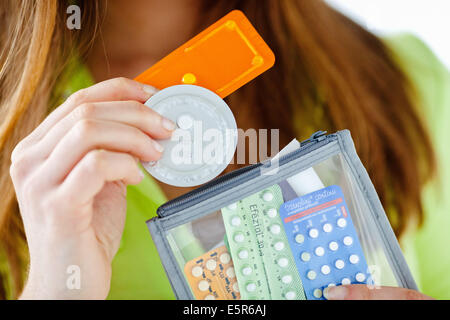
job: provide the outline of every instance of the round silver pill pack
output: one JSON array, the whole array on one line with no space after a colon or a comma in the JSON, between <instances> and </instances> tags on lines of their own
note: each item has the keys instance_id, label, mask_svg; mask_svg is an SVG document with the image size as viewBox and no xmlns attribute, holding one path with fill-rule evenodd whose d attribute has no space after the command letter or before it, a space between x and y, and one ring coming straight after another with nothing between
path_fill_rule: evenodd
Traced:
<instances>
[{"instance_id":1,"label":"round silver pill pack","mask_svg":"<svg viewBox=\"0 0 450 320\"><path fill-rule=\"evenodd\" d=\"M162 157L156 162L142 162L144 168L155 178L167 184L182 187L196 186L208 182L220 174L227 166L233 158L237 144L237 129L236 122L232 113L225 101L213 92L200 86L190 85L177 85L163 89L150 98L145 104L163 116L171 120L177 124L177 128L170 139L157 141L165 148Z\"/></svg>"}]
</instances>

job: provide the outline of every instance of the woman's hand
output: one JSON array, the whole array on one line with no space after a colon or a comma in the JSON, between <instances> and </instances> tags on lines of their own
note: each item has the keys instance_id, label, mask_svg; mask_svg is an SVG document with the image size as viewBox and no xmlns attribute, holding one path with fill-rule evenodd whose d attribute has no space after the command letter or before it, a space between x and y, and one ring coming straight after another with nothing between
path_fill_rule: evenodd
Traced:
<instances>
[{"instance_id":1,"label":"woman's hand","mask_svg":"<svg viewBox=\"0 0 450 320\"><path fill-rule=\"evenodd\" d=\"M102 82L77 92L51 114L27 137L17 145L11 156L12 165L10 171L16 192L24 225L30 253L30 269L27 283L21 297L25 299L69 299L73 298L94 299L105 299L109 291L112 260L118 249L124 226L126 210L126 184L138 184L142 179L137 160L152 161L160 159L162 148L154 139L165 139L170 137L176 125L142 104L156 92L154 88L123 78ZM69 277L79 277L81 281L78 289L76 280Z\"/></svg>"},{"instance_id":2,"label":"woman's hand","mask_svg":"<svg viewBox=\"0 0 450 320\"><path fill-rule=\"evenodd\" d=\"M348 285L329 287L324 290L324 295L326 299L331 300L430 300L433 299L417 291L413 290L395 287L381 287L377 288L362 284L358 285Z\"/></svg>"}]
</instances>

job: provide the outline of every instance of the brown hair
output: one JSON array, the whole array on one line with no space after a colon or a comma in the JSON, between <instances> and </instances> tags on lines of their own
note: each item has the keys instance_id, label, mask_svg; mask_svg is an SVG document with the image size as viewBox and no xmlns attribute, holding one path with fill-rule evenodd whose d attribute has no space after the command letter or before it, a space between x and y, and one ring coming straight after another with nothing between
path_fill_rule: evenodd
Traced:
<instances>
[{"instance_id":1,"label":"brown hair","mask_svg":"<svg viewBox=\"0 0 450 320\"><path fill-rule=\"evenodd\" d=\"M237 100L261 109L261 125L267 128L280 128L282 145L294 136L307 137L313 130L324 129L331 132L344 128L351 130L358 152L372 179L397 234L401 234L410 221L421 222L423 217L421 194L424 183L432 176L435 166L434 153L426 130L418 115L413 99L414 91L403 73L395 63L392 54L380 39L318 0L227 0L204 3L211 21L233 9L242 9L274 51L277 58L276 66L268 72L240 90L230 98L231 105ZM0 58L0 115L3 120L0 127L0 226L0 257L5 254L14 283L14 296L18 295L23 284L23 271L27 264L26 240L12 184L9 175L10 155L15 145L41 122L48 112L54 83L64 69L73 51L84 53L95 37L100 20L102 2L85 0L76 2L82 9L82 31L69 31L65 24L67 3L55 0L43 1L27 1L5 0L0 7L0 43L2 50ZM5 296L10 274L0 274L0 298Z\"/></svg>"}]
</instances>

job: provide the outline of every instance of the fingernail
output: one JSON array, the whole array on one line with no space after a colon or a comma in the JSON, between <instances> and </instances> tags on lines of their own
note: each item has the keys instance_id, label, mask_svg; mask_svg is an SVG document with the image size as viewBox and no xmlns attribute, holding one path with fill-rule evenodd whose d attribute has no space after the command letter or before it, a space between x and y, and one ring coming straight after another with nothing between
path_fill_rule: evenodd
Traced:
<instances>
[{"instance_id":1,"label":"fingernail","mask_svg":"<svg viewBox=\"0 0 450 320\"><path fill-rule=\"evenodd\" d=\"M141 180L145 178L145 174L141 171L143 170L139 170L139 174L142 179Z\"/></svg>"},{"instance_id":2,"label":"fingernail","mask_svg":"<svg viewBox=\"0 0 450 320\"><path fill-rule=\"evenodd\" d=\"M164 149L162 145L157 142L153 140L153 144L155 149L159 152L160 152L160 153L164 151Z\"/></svg>"},{"instance_id":3,"label":"fingernail","mask_svg":"<svg viewBox=\"0 0 450 320\"><path fill-rule=\"evenodd\" d=\"M155 166L157 162L155 161L149 161L147 162L143 162L143 165L147 168Z\"/></svg>"},{"instance_id":4,"label":"fingernail","mask_svg":"<svg viewBox=\"0 0 450 320\"><path fill-rule=\"evenodd\" d=\"M342 286L335 286L333 287L328 287L325 289L323 293L325 298L328 300L344 300L347 295L348 291L348 289Z\"/></svg>"},{"instance_id":5,"label":"fingernail","mask_svg":"<svg viewBox=\"0 0 450 320\"><path fill-rule=\"evenodd\" d=\"M162 117L162 125L166 130L171 131L175 130L176 126L174 122L166 118Z\"/></svg>"},{"instance_id":6,"label":"fingernail","mask_svg":"<svg viewBox=\"0 0 450 320\"><path fill-rule=\"evenodd\" d=\"M147 93L149 99L152 95L153 95L159 91L154 87L146 84L142 84L143 91L146 93Z\"/></svg>"}]
</instances>

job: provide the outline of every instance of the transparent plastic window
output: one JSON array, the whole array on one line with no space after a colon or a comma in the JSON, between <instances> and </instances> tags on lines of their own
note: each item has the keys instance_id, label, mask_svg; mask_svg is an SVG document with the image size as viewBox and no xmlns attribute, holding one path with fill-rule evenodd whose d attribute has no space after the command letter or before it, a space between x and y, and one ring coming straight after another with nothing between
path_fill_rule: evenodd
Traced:
<instances>
[{"instance_id":1,"label":"transparent plastic window","mask_svg":"<svg viewBox=\"0 0 450 320\"><path fill-rule=\"evenodd\" d=\"M168 241L195 299L323 299L323 290L328 286L344 284L358 284L398 286L396 278L374 218L370 213L367 201L357 186L356 181L343 157L339 154L289 178L266 188L192 222L177 227L168 231Z\"/></svg>"}]
</instances>

